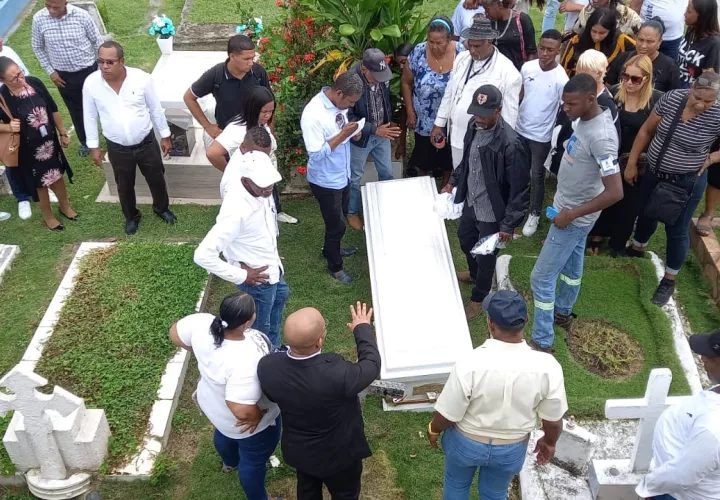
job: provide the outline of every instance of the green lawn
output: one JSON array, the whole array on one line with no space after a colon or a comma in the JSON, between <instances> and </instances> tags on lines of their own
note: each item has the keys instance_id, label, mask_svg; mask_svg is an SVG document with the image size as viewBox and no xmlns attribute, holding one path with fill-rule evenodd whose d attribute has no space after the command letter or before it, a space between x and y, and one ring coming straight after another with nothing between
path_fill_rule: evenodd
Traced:
<instances>
[{"instance_id":1,"label":"green lawn","mask_svg":"<svg viewBox=\"0 0 720 500\"><path fill-rule=\"evenodd\" d=\"M147 243L199 241L213 223L218 207L173 206L180 223L169 227L153 216L150 207L142 207L145 216L138 234L129 239L123 234L123 218L118 205L94 203L104 181L103 173L88 160L77 157L77 143L67 151L75 173L75 183L70 188L70 198L82 220L68 223L66 232L58 234L44 229L37 207L31 220L21 222L16 216L16 204L11 196L0 197L0 210L12 212L14 218L0 224L0 242L21 245L21 253L0 285L0 373L6 373L21 357L80 242L110 239ZM320 253L323 225L314 199L285 201L284 209L302 220L297 227L282 225L279 243L292 293L286 309L290 311L306 306L318 307L329 321L327 348L352 357L355 343L345 326L349 304L371 298L363 234L349 229L345 242L362 250L347 262L348 271L358 280L349 288L329 279ZM236 476L219 474L220 461L212 447L210 426L194 407L189 396L197 380L197 370L190 369L180 404L174 419L169 447L156 478L157 485L145 484L104 483L102 487L104 498L122 500L147 499L227 499L240 497ZM435 499L442 484L442 453L429 448L423 436L428 414L382 413L378 399L369 399L365 407L367 432L376 457L367 463L366 498L383 499ZM588 316L597 314L593 302L601 295L610 297L613 317L646 344L667 337L667 326L659 311L648 304L654 283L649 263L632 264L601 257L588 259L588 274L577 311ZM145 29L146 0L105 0L109 14L108 28L126 48L127 64L150 70L159 56L158 48ZM580 372L560 349L559 358L564 365L571 399L571 414L598 415L600 400L607 396L641 396L644 385L639 378L615 385ZM703 279L696 259L691 254L678 282L678 298L695 332L720 327L720 312L709 304L708 285ZM44 77L30 49L30 19L6 42L18 52L33 73ZM234 9L232 4L194 0L192 20L222 20L219 16ZM515 240L506 251L518 257L537 255L548 226L544 220L535 238ZM292 493L292 472L286 466L270 472L270 494ZM530 262L519 258L513 263L513 278L520 289L529 275ZM233 288L215 279L212 289L210 311L215 312L222 296ZM427 2L423 10L429 15L439 11L451 15L457 1ZM647 368L657 362L677 369L668 353L656 347L649 354ZM456 223L449 223L448 231L458 270L466 267L455 235ZM488 334L482 316L470 324L474 345L479 344ZM160 10L178 22L183 0L165 0ZM264 18L275 10L274 0L251 3ZM664 235L660 230L650 247L664 257ZM25 493L0 489L0 498L29 498ZM640 275L625 274L617 266L640 265ZM191 269L195 266L187 256L176 265ZM462 284L463 297L468 298L471 288ZM682 382L677 376L674 388L682 390ZM549 181L548 197L554 189ZM540 14L532 12L537 24ZM4 462L0 455L0 474Z\"/></svg>"}]
</instances>

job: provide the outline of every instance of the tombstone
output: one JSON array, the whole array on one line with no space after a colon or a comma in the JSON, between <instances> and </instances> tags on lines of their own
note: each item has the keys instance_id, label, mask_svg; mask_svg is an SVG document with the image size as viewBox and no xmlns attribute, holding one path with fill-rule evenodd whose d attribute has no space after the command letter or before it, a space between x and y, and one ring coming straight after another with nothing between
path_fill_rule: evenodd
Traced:
<instances>
[{"instance_id":1,"label":"tombstone","mask_svg":"<svg viewBox=\"0 0 720 500\"><path fill-rule=\"evenodd\" d=\"M0 393L0 417L11 411L15 412L3 439L3 443L11 460L19 472L24 473L30 491L39 498L69 498L80 495L90 489L91 476L89 472L97 471L105 459L110 430L103 410L85 408L84 400L57 386L50 395L39 392L37 388L47 385L46 379L18 365L0 380L0 387L8 390Z\"/></svg>"},{"instance_id":2,"label":"tombstone","mask_svg":"<svg viewBox=\"0 0 720 500\"><path fill-rule=\"evenodd\" d=\"M662 412L670 406L681 401L687 397L667 397L673 375L667 367L651 370L644 399L606 400L605 412L607 419L640 419L631 459L592 460L589 472L590 487L593 499L598 500L637 500L635 488L645 474L649 471L653 454L652 445L655 426Z\"/></svg>"},{"instance_id":3,"label":"tombstone","mask_svg":"<svg viewBox=\"0 0 720 500\"><path fill-rule=\"evenodd\" d=\"M88 12L99 31L105 40L109 40L111 38L111 34L109 34L99 10L94 0L69 0L69 3Z\"/></svg>"}]
</instances>

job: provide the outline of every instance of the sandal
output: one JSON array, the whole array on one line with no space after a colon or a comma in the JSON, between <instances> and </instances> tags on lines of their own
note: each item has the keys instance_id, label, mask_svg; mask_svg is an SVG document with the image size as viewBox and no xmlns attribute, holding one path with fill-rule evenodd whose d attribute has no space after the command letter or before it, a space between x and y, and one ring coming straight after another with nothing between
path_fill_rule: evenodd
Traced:
<instances>
[{"instance_id":1,"label":"sandal","mask_svg":"<svg viewBox=\"0 0 720 500\"><path fill-rule=\"evenodd\" d=\"M703 214L698 219L696 226L696 232L700 235L704 237L708 236L712 231L712 223L714 217ZM708 220L709 218L709 224L702 224L701 222L703 219Z\"/></svg>"}]
</instances>

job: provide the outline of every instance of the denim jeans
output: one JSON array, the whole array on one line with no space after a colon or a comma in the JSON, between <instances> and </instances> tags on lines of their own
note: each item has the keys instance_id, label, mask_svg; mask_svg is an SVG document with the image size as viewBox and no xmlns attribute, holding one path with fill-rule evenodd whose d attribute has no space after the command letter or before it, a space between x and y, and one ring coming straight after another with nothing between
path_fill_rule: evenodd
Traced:
<instances>
[{"instance_id":1,"label":"denim jeans","mask_svg":"<svg viewBox=\"0 0 720 500\"><path fill-rule=\"evenodd\" d=\"M27 194L24 191L20 176L22 174L18 171L20 167L5 167L5 171L11 190L17 201L19 203L26 201L31 201L31 197Z\"/></svg>"},{"instance_id":2,"label":"denim jeans","mask_svg":"<svg viewBox=\"0 0 720 500\"><path fill-rule=\"evenodd\" d=\"M686 189L690 194L690 198L675 224L665 226L666 234L666 273L674 275L678 274L685 260L689 247L689 231L691 219L704 194L707 184L707 170L699 178L693 173L686 175L679 179L670 181L675 185ZM648 200L659 181L658 177L648 170L642 178L641 191L639 205L641 207L633 240L633 244L642 248L646 247L651 237L657 229L658 222L646 217L643 212Z\"/></svg>"},{"instance_id":3,"label":"denim jeans","mask_svg":"<svg viewBox=\"0 0 720 500\"><path fill-rule=\"evenodd\" d=\"M531 174L532 184L530 208L530 213L541 214L544 201L545 191L545 180L546 170L544 164L551 148L551 142L539 142L520 136L521 141L531 160Z\"/></svg>"},{"instance_id":4,"label":"denim jeans","mask_svg":"<svg viewBox=\"0 0 720 500\"><path fill-rule=\"evenodd\" d=\"M571 224L565 229L559 229L553 224L550 228L544 244L531 274L531 284L534 301L534 319L532 333L532 339L542 347L551 347L554 342L554 311L567 316L571 313L579 293L583 271L584 255L587 237L593 225L581 226ZM558 277L560 278L559 292L556 300L555 296Z\"/></svg>"},{"instance_id":5,"label":"denim jeans","mask_svg":"<svg viewBox=\"0 0 720 500\"><path fill-rule=\"evenodd\" d=\"M683 38L684 37L680 37L673 40L663 40L659 49L660 52L666 55L676 61L678 56L679 51L679 47Z\"/></svg>"},{"instance_id":6,"label":"denim jeans","mask_svg":"<svg viewBox=\"0 0 720 500\"><path fill-rule=\"evenodd\" d=\"M651 500L676 500L675 497L672 496L667 494L663 494L663 495L651 497Z\"/></svg>"},{"instance_id":7,"label":"denim jeans","mask_svg":"<svg viewBox=\"0 0 720 500\"><path fill-rule=\"evenodd\" d=\"M361 211L361 197L360 186L364 173L364 169L369 155L372 155L378 174L379 181L391 180L393 177L391 158L391 140L379 137L373 135L364 149L351 143L351 173L350 186L351 188L348 215L358 215Z\"/></svg>"},{"instance_id":8,"label":"denim jeans","mask_svg":"<svg viewBox=\"0 0 720 500\"><path fill-rule=\"evenodd\" d=\"M548 0L545 7L543 20L542 27L542 33L548 30L553 29L555 24L556 18L559 8L559 0Z\"/></svg>"},{"instance_id":9,"label":"denim jeans","mask_svg":"<svg viewBox=\"0 0 720 500\"><path fill-rule=\"evenodd\" d=\"M248 500L265 500L269 498L265 486L265 482L267 462L275 450L280 439L281 427L281 417L278 416L274 425L269 426L265 430L244 439L231 439L215 429L214 438L214 445L222 460L224 465L237 468L241 486Z\"/></svg>"},{"instance_id":10,"label":"denim jeans","mask_svg":"<svg viewBox=\"0 0 720 500\"><path fill-rule=\"evenodd\" d=\"M478 487L480 500L507 500L508 488L513 477L520 472L524 463L528 445L527 441L511 444L499 445L485 444L474 441L464 436L455 427L451 427L443 433L442 446L445 456L445 468L444 477L443 500L468 500L471 486L476 470L478 471Z\"/></svg>"},{"instance_id":11,"label":"denim jeans","mask_svg":"<svg viewBox=\"0 0 720 500\"><path fill-rule=\"evenodd\" d=\"M289 287L285 281L282 274L278 283L274 284L265 284L253 286L243 284L238 285L238 289L251 295L255 299L256 313L256 319L251 327L266 334L272 343L274 347L280 347L281 343L281 338L280 331L284 308L290 293Z\"/></svg>"}]
</instances>

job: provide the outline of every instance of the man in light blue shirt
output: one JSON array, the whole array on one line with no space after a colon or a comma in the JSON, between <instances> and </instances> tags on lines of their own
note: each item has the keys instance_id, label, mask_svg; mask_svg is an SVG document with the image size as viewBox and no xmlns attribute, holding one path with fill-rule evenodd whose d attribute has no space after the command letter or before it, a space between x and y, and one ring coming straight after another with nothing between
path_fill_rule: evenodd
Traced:
<instances>
[{"instance_id":1,"label":"man in light blue shirt","mask_svg":"<svg viewBox=\"0 0 720 500\"><path fill-rule=\"evenodd\" d=\"M343 269L343 257L347 257L355 253L357 249L341 249L341 241L346 229L345 218L348 211L350 192L350 138L358 133L358 123L348 123L347 110L360 99L363 89L362 79L355 73L349 72L339 76L331 88L325 87L308 103L303 112L301 122L303 137L309 157L307 177L312 192L318 201L325 224L325 234L323 252L328 264L328 270L331 276L345 284L350 284L354 281Z\"/></svg>"}]
</instances>

